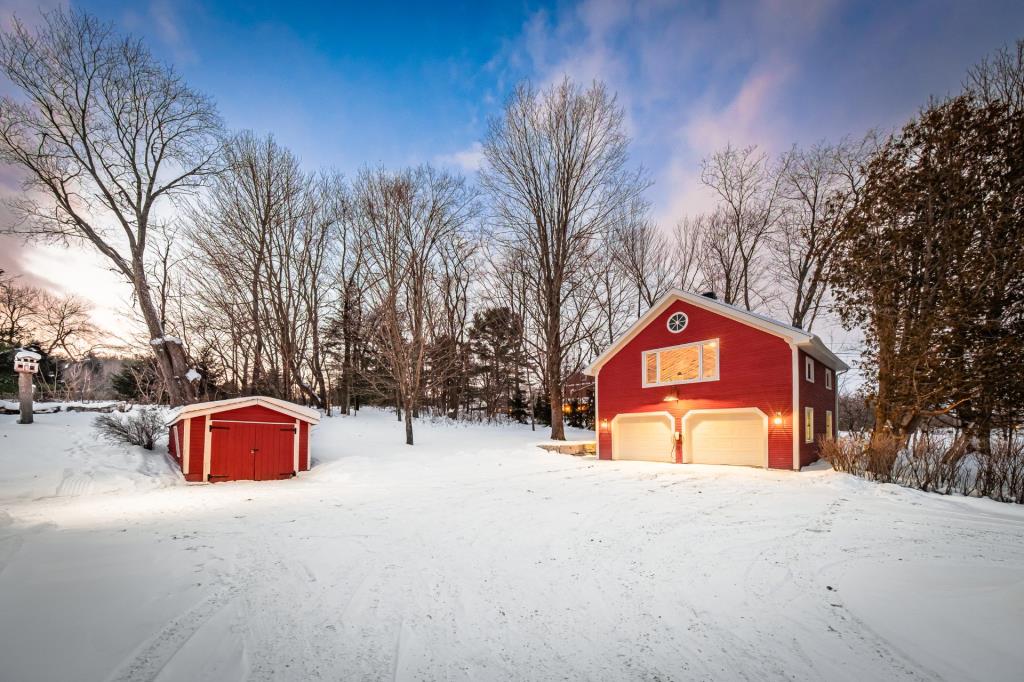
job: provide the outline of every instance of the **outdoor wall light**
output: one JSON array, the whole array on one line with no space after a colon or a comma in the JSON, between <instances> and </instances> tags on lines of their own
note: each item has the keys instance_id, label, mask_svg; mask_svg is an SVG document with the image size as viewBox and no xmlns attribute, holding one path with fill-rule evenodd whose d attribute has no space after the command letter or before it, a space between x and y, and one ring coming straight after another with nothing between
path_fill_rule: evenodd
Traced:
<instances>
[{"instance_id":1,"label":"outdoor wall light","mask_svg":"<svg viewBox=\"0 0 1024 682\"><path fill-rule=\"evenodd\" d=\"M774 417L773 422L776 425L781 425L783 422L783 420L781 412L776 412Z\"/></svg>"},{"instance_id":2,"label":"outdoor wall light","mask_svg":"<svg viewBox=\"0 0 1024 682\"><path fill-rule=\"evenodd\" d=\"M664 398L664 402L674 402L678 400L677 394L673 392L669 394Z\"/></svg>"},{"instance_id":3,"label":"outdoor wall light","mask_svg":"<svg viewBox=\"0 0 1024 682\"><path fill-rule=\"evenodd\" d=\"M601 430L603 431L607 431L609 427L609 423L607 419L601 419L600 424Z\"/></svg>"}]
</instances>

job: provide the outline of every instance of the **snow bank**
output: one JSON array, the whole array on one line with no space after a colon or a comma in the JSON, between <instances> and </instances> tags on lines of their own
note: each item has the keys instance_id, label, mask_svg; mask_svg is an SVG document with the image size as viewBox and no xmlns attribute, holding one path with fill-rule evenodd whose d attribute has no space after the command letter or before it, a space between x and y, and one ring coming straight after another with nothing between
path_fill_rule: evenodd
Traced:
<instances>
[{"instance_id":1,"label":"snow bank","mask_svg":"<svg viewBox=\"0 0 1024 682\"><path fill-rule=\"evenodd\" d=\"M130 446L108 444L100 440L92 425L95 414L62 411L54 414L37 414L32 425L17 424L17 418L9 416L0 417L0 505L16 500L30 500L46 497L62 497L154 489L179 484L179 478L164 455L162 441L153 452Z\"/></svg>"}]
</instances>

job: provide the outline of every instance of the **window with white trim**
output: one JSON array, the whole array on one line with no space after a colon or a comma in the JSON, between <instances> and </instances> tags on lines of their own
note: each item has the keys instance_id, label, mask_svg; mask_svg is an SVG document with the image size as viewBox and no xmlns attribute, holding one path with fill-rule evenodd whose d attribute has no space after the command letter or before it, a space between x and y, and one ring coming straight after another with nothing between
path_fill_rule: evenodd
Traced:
<instances>
[{"instance_id":1,"label":"window with white trim","mask_svg":"<svg viewBox=\"0 0 1024 682\"><path fill-rule=\"evenodd\" d=\"M825 438L829 440L833 440L833 415L832 411L825 411Z\"/></svg>"},{"instance_id":2,"label":"window with white trim","mask_svg":"<svg viewBox=\"0 0 1024 682\"><path fill-rule=\"evenodd\" d=\"M680 311L672 314L667 320L666 325L668 330L673 333L678 333L684 330L688 323L688 316Z\"/></svg>"},{"instance_id":3,"label":"window with white trim","mask_svg":"<svg viewBox=\"0 0 1024 682\"><path fill-rule=\"evenodd\" d=\"M832 370L826 368L824 371L824 381L826 389L831 390L833 386L832 383L833 376L832 375Z\"/></svg>"},{"instance_id":4,"label":"window with white trim","mask_svg":"<svg viewBox=\"0 0 1024 682\"><path fill-rule=\"evenodd\" d=\"M814 382L814 363L813 358L805 357L805 379L809 382Z\"/></svg>"},{"instance_id":5,"label":"window with white trim","mask_svg":"<svg viewBox=\"0 0 1024 682\"><path fill-rule=\"evenodd\" d=\"M719 346L717 338L697 342L643 352L643 362L642 385L648 387L719 380Z\"/></svg>"},{"instance_id":6,"label":"window with white trim","mask_svg":"<svg viewBox=\"0 0 1024 682\"><path fill-rule=\"evenodd\" d=\"M805 443L813 443L814 439L814 411L813 407L805 407L804 416Z\"/></svg>"}]
</instances>

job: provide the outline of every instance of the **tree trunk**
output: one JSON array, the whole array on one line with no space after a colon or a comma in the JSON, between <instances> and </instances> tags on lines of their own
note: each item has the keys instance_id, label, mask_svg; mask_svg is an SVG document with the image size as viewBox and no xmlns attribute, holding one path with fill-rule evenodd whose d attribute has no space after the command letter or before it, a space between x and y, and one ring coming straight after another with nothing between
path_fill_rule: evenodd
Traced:
<instances>
[{"instance_id":1,"label":"tree trunk","mask_svg":"<svg viewBox=\"0 0 1024 682\"><path fill-rule=\"evenodd\" d=\"M406 442L407 445L414 445L413 430L413 409L411 405L406 405L405 407L404 414Z\"/></svg>"},{"instance_id":2,"label":"tree trunk","mask_svg":"<svg viewBox=\"0 0 1024 682\"><path fill-rule=\"evenodd\" d=\"M141 261L137 261L134 265L135 279L133 283L138 302L151 339L150 345L156 356L157 366L169 397L171 405L189 404L195 401L195 389L186 377L188 370L188 363L181 343L175 340L166 338L159 314L153 302L152 296Z\"/></svg>"},{"instance_id":3,"label":"tree trunk","mask_svg":"<svg viewBox=\"0 0 1024 682\"><path fill-rule=\"evenodd\" d=\"M555 301L549 310L549 328L547 336L547 365L546 370L549 395L551 419L551 440L565 440L562 405L562 393L561 370L562 359L560 315Z\"/></svg>"}]
</instances>

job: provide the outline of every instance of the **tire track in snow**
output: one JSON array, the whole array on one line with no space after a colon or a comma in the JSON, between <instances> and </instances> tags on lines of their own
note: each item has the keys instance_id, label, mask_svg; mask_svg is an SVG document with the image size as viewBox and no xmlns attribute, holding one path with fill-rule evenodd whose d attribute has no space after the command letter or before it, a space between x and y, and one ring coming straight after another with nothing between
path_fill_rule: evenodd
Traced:
<instances>
[{"instance_id":1,"label":"tire track in snow","mask_svg":"<svg viewBox=\"0 0 1024 682\"><path fill-rule=\"evenodd\" d=\"M189 610L173 619L143 645L126 664L122 664L117 672L109 678L110 682L148 682L155 679L163 669L186 644L211 618L233 601L237 597L239 590L238 585L229 585L222 588Z\"/></svg>"}]
</instances>

